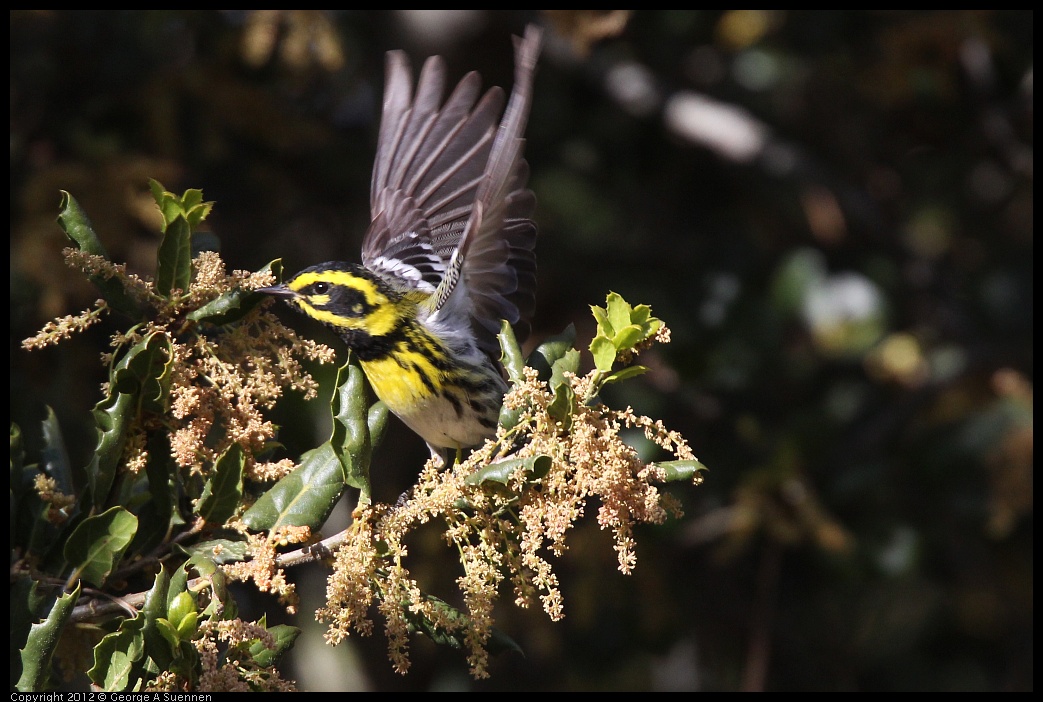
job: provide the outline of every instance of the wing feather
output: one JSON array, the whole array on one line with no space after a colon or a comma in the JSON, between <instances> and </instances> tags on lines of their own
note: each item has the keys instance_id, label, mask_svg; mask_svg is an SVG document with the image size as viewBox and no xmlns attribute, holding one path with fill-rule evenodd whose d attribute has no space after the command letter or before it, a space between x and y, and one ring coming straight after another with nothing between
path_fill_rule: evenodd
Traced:
<instances>
[{"instance_id":1,"label":"wing feather","mask_svg":"<svg viewBox=\"0 0 1043 702\"><path fill-rule=\"evenodd\" d=\"M524 336L534 303L536 226L531 219L536 200L527 186L528 166L523 157L525 127L531 102L533 77L541 42L541 30L531 25L515 47L515 83L505 112L503 90L494 86L479 98L480 76L472 72L463 77L443 104L446 68L441 57L428 58L421 70L414 94L410 64L402 52L388 52L386 66L383 111L371 184L371 225L363 241L362 264L386 276L391 284L407 289L436 290L430 301L432 314L465 315L486 351L494 355L500 318L517 325L519 336Z\"/></svg>"}]
</instances>

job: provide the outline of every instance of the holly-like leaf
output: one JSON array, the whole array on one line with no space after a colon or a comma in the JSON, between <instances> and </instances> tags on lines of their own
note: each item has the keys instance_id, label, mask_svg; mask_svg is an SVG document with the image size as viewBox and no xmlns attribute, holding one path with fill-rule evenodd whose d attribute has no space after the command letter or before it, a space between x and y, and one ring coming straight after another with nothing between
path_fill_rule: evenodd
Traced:
<instances>
[{"instance_id":1,"label":"holly-like leaf","mask_svg":"<svg viewBox=\"0 0 1043 702\"><path fill-rule=\"evenodd\" d=\"M220 326L238 321L251 310L263 301L270 298L263 294L238 288L223 294L188 314L187 318L195 322L201 322ZM262 268L260 272L271 272L279 279L282 275L282 262L277 258Z\"/></svg>"},{"instance_id":2,"label":"holly-like leaf","mask_svg":"<svg viewBox=\"0 0 1043 702\"><path fill-rule=\"evenodd\" d=\"M167 335L156 332L149 334L128 351L113 370L110 384L113 391L137 396L137 405L143 410L159 414L164 412L171 383L173 354L172 345Z\"/></svg>"},{"instance_id":3,"label":"holly-like leaf","mask_svg":"<svg viewBox=\"0 0 1043 702\"><path fill-rule=\"evenodd\" d=\"M501 349L501 361L508 374L508 378L513 385L523 380L523 369L525 365L525 360L512 328L504 319L501 323L501 329L498 335L498 339Z\"/></svg>"},{"instance_id":4,"label":"holly-like leaf","mask_svg":"<svg viewBox=\"0 0 1043 702\"><path fill-rule=\"evenodd\" d=\"M174 494L177 488L171 484L176 470L170 451L169 436L164 432L153 432L149 435L147 445L148 459L146 464L145 475L148 484L146 492L147 502L136 512L139 516L139 526L131 550L139 553L149 551L157 546L166 538L174 518Z\"/></svg>"},{"instance_id":5,"label":"holly-like leaf","mask_svg":"<svg viewBox=\"0 0 1043 702\"><path fill-rule=\"evenodd\" d=\"M191 556L204 555L211 559L218 564L223 564L245 560L247 556L247 544L245 540L236 540L220 538L185 546L184 550Z\"/></svg>"},{"instance_id":6,"label":"holly-like leaf","mask_svg":"<svg viewBox=\"0 0 1043 702\"><path fill-rule=\"evenodd\" d=\"M144 665L145 638L143 633L146 623L145 617L134 617L123 620L118 630L105 636L94 648L94 665L87 673L92 682L103 690L110 691L125 691L133 689L136 683L144 676Z\"/></svg>"},{"instance_id":7,"label":"holly-like leaf","mask_svg":"<svg viewBox=\"0 0 1043 702\"><path fill-rule=\"evenodd\" d=\"M140 614L145 620L142 632L148 656L152 659L161 670L168 669L174 659L174 650L169 645L157 621L165 618L167 613L166 603L169 589L170 579L169 573L165 567L161 567L156 576L153 586L147 594Z\"/></svg>"},{"instance_id":8,"label":"holly-like leaf","mask_svg":"<svg viewBox=\"0 0 1043 702\"><path fill-rule=\"evenodd\" d=\"M167 226L160 244L157 261L156 280L156 291L168 299L174 291L186 292L191 281L191 227L187 219L179 213Z\"/></svg>"},{"instance_id":9,"label":"holly-like leaf","mask_svg":"<svg viewBox=\"0 0 1043 702\"><path fill-rule=\"evenodd\" d=\"M554 395L553 399L547 408L549 415L562 423L567 430L571 425L573 411L575 407L575 391L565 375L567 373L577 373L580 357L577 349L569 348L558 358L554 361L551 371L551 376L548 384Z\"/></svg>"},{"instance_id":10,"label":"holly-like leaf","mask_svg":"<svg viewBox=\"0 0 1043 702\"><path fill-rule=\"evenodd\" d=\"M589 347L595 362L595 366L600 373L609 373L620 354L634 348L656 334L662 326L662 321L652 316L650 308L646 305L631 306L619 295L613 292L608 294L605 308L590 306L597 323L597 331Z\"/></svg>"},{"instance_id":11,"label":"holly-like leaf","mask_svg":"<svg viewBox=\"0 0 1043 702\"><path fill-rule=\"evenodd\" d=\"M640 365L631 365L609 373L602 379L602 386L607 384L624 380L644 374L649 369Z\"/></svg>"},{"instance_id":12,"label":"holly-like leaf","mask_svg":"<svg viewBox=\"0 0 1043 702\"><path fill-rule=\"evenodd\" d=\"M545 381L550 380L552 370L557 362L572 349L576 338L576 330L574 325L569 324L562 332L547 339L536 348L528 359L528 365L539 373L539 378Z\"/></svg>"},{"instance_id":13,"label":"holly-like leaf","mask_svg":"<svg viewBox=\"0 0 1043 702\"><path fill-rule=\"evenodd\" d=\"M470 622L469 616L436 597L422 594L424 600L439 609L444 620L460 624L450 629L437 625L422 614L409 610L405 614L410 631L423 633L437 644L461 649L466 643L463 634ZM493 628L486 646L488 652L494 655L509 651L523 653L520 646L500 630Z\"/></svg>"},{"instance_id":14,"label":"holly-like leaf","mask_svg":"<svg viewBox=\"0 0 1043 702\"><path fill-rule=\"evenodd\" d=\"M269 531L282 525L308 526L316 529L324 523L346 487L342 464L331 444L327 443L302 455L299 466L272 486L243 514L242 520L251 529L257 531Z\"/></svg>"},{"instance_id":15,"label":"holly-like leaf","mask_svg":"<svg viewBox=\"0 0 1043 702\"><path fill-rule=\"evenodd\" d=\"M349 362L339 370L337 381L338 388L333 401L334 421L330 443L345 469L344 479L346 483L360 490L368 503L370 491L369 465L373 447L369 426L368 394L363 372L359 366Z\"/></svg>"},{"instance_id":16,"label":"holly-like leaf","mask_svg":"<svg viewBox=\"0 0 1043 702\"><path fill-rule=\"evenodd\" d=\"M100 402L92 411L97 430L97 442L91 461L86 470L93 503L96 508L103 506L113 482L118 465L123 452L127 428L131 419L134 406L134 396L117 392Z\"/></svg>"},{"instance_id":17,"label":"holly-like leaf","mask_svg":"<svg viewBox=\"0 0 1043 702\"><path fill-rule=\"evenodd\" d=\"M537 456L518 457L502 460L488 465L468 475L464 482L470 485L479 485L485 483L496 483L506 486L519 469L524 471L526 480L538 479L547 475L552 464L551 456L544 455L535 455Z\"/></svg>"},{"instance_id":18,"label":"holly-like leaf","mask_svg":"<svg viewBox=\"0 0 1043 702\"><path fill-rule=\"evenodd\" d=\"M62 432L55 414L51 407L47 405L45 417L41 424L43 441L43 445L40 450L41 468L47 475L55 480L57 489L64 494L71 495L75 493L72 474L72 468L65 444Z\"/></svg>"},{"instance_id":19,"label":"holly-like leaf","mask_svg":"<svg viewBox=\"0 0 1043 702\"><path fill-rule=\"evenodd\" d=\"M600 335L594 338L589 347L594 359L595 367L601 372L606 373L610 371L617 356L617 349L613 341L606 336Z\"/></svg>"},{"instance_id":20,"label":"holly-like leaf","mask_svg":"<svg viewBox=\"0 0 1043 702\"><path fill-rule=\"evenodd\" d=\"M700 471L707 470L706 466L696 459L681 460L658 462L652 465L665 471L664 481L668 482L685 481L692 480Z\"/></svg>"},{"instance_id":21,"label":"holly-like leaf","mask_svg":"<svg viewBox=\"0 0 1043 702\"><path fill-rule=\"evenodd\" d=\"M259 639L252 642L249 647L249 652L256 665L263 668L268 668L276 664L281 656L291 647L301 632L299 628L287 625L276 625L267 628L268 633L272 636L274 643L273 647L269 648Z\"/></svg>"},{"instance_id":22,"label":"holly-like leaf","mask_svg":"<svg viewBox=\"0 0 1043 702\"><path fill-rule=\"evenodd\" d=\"M245 457L241 445L234 443L215 461L213 472L205 484L195 510L208 524L221 525L234 515L241 502L243 486L243 471L245 464Z\"/></svg>"},{"instance_id":23,"label":"holly-like leaf","mask_svg":"<svg viewBox=\"0 0 1043 702\"><path fill-rule=\"evenodd\" d=\"M91 224L86 214L72 195L65 191L61 191L61 199L59 207L58 223L75 246L82 251L108 259L107 253ZM98 289L102 297L111 308L127 315L134 319L139 319L143 313L143 305L128 293L119 277L106 277L99 274L93 274L88 277Z\"/></svg>"},{"instance_id":24,"label":"holly-like leaf","mask_svg":"<svg viewBox=\"0 0 1043 702\"><path fill-rule=\"evenodd\" d=\"M214 202L204 202L202 191L197 189L186 190L182 197L168 191L156 180L150 179L149 185L154 199L163 216L164 222L164 230L179 217L184 218L192 230L196 230L209 214L213 206Z\"/></svg>"},{"instance_id":25,"label":"holly-like leaf","mask_svg":"<svg viewBox=\"0 0 1043 702\"><path fill-rule=\"evenodd\" d=\"M61 635L71 615L80 591L78 584L73 592L65 593L57 598L44 621L31 626L25 647L20 650L22 669L21 675L16 684L16 689L21 692L39 692L46 688L50 674L52 658Z\"/></svg>"},{"instance_id":26,"label":"holly-like leaf","mask_svg":"<svg viewBox=\"0 0 1043 702\"><path fill-rule=\"evenodd\" d=\"M119 562L124 552L131 542L137 529L138 521L137 517L122 507L116 505L105 512L87 518L78 525L69 536L64 549L64 556L83 580L100 587Z\"/></svg>"}]
</instances>

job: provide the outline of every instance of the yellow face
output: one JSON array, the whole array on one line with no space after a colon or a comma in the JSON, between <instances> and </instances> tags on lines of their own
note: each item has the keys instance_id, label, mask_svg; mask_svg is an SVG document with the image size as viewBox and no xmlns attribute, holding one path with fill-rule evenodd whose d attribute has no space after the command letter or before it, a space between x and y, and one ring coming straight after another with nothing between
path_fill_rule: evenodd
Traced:
<instances>
[{"instance_id":1,"label":"yellow face","mask_svg":"<svg viewBox=\"0 0 1043 702\"><path fill-rule=\"evenodd\" d=\"M338 332L361 331L372 337L380 337L391 333L401 322L402 308L391 297L394 293L362 267L355 264L343 264L337 267L322 266L304 270L286 283L262 291L285 298L303 313L329 326Z\"/></svg>"}]
</instances>

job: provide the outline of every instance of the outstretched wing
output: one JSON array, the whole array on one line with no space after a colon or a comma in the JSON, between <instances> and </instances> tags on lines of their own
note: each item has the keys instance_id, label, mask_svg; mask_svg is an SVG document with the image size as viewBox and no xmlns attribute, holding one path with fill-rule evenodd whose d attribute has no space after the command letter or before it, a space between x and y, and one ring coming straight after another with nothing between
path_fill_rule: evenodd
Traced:
<instances>
[{"instance_id":1,"label":"outstretched wing","mask_svg":"<svg viewBox=\"0 0 1043 702\"><path fill-rule=\"evenodd\" d=\"M497 123L504 103L503 90L493 87L479 99L480 77L473 72L464 77L444 103L445 65L439 56L426 60L413 94L410 64L402 52L388 53L384 105L371 186L372 223L363 242L362 263L405 288L434 292L433 310L444 306L462 278L471 301L470 318L482 348L494 354L500 318L509 320L524 337L533 305L535 285L535 225L531 219L536 199L527 187L528 167L523 157L523 134L531 100L533 75L541 41L541 30L531 25L516 47L515 87L501 123Z\"/></svg>"}]
</instances>

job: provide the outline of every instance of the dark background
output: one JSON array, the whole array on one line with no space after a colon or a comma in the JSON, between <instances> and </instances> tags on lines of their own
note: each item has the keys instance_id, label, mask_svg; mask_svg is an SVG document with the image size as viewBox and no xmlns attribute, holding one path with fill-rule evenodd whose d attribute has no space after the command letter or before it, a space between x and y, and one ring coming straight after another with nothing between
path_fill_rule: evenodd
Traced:
<instances>
[{"instance_id":1,"label":"dark background","mask_svg":"<svg viewBox=\"0 0 1043 702\"><path fill-rule=\"evenodd\" d=\"M105 327L56 348L27 354L16 345L51 317L84 309L96 295L58 256L65 239L54 221L62 188L78 198L114 259L148 274L158 241L146 180L152 176L177 193L194 186L217 204L209 221L230 268L255 269L280 256L289 271L329 259L355 260L368 218L368 188L387 49L446 56L453 79L477 68L487 85L512 83L511 37L535 20L549 28L536 82L527 152L539 205L539 293L531 344L575 322L584 341L592 334L589 309L611 290L651 307L673 329L673 342L644 358L653 371L606 399L661 419L684 434L709 470L703 486L670 486L686 508L684 520L639 530L636 573L619 575L608 538L587 514L557 565L565 596L565 620L552 624L541 611L517 610L506 592L496 623L526 651L494 660L490 681L471 682L462 654L417 639L408 676L391 673L381 632L329 648L311 616L324 590L321 568L295 572L305 602L295 623L306 628L284 670L304 689L765 690L1031 690L1033 686L1032 438L1033 13L1025 11L852 12L652 11L631 14L488 12L12 11L11 18L11 412L31 441L47 403L56 409L75 461L87 462L91 436L84 419L98 397ZM395 500L426 455L422 443L395 423L374 468L376 499ZM458 565L433 532L419 537L410 570L437 594L451 596ZM325 439L323 427L289 419L285 439L306 448ZM244 615L276 610L273 603L245 601Z\"/></svg>"}]
</instances>

